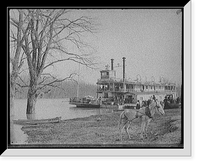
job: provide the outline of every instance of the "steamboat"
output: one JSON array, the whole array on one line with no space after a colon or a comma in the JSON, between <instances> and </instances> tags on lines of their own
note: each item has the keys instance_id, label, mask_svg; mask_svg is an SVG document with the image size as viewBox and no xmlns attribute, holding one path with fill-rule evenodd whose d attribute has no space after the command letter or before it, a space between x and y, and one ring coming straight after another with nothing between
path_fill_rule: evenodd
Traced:
<instances>
[{"instance_id":1,"label":"steamboat","mask_svg":"<svg viewBox=\"0 0 200 165\"><path fill-rule=\"evenodd\" d=\"M137 80L133 81L127 80L125 77L125 57L122 58L123 61L122 66L123 70L123 74L122 79L116 77L116 70L114 70L114 66L113 65L114 59L111 59L111 69L107 66L105 69L100 71L100 79L97 80L97 97L96 99L92 98L93 99L81 98L71 98L70 100L70 104L76 105L77 107L88 108L112 108L122 110L124 107L135 108L138 100L141 103L149 99L154 95L159 101L163 101L165 100L169 108L171 104L172 106L170 107L177 107L176 103L170 101L172 100L176 100L178 96L177 94L176 85L175 83L165 83L161 81L160 82L150 81L142 82L137 79Z\"/></svg>"},{"instance_id":2,"label":"steamboat","mask_svg":"<svg viewBox=\"0 0 200 165\"><path fill-rule=\"evenodd\" d=\"M123 75L122 79L116 78L116 70L114 70L113 63L114 59L111 59L111 69L106 68L106 69L100 71L100 79L97 80L97 97L99 101L100 99L100 104L102 108L107 107L112 107L116 108L117 106L120 110L120 107L128 107L135 108L136 106L138 99L140 103L149 99L154 95L159 101L163 101L166 100L166 104L170 105L174 105L170 107L177 107L176 103L173 102L178 98L177 92L176 85L175 83L166 83L159 81L161 82L156 83L155 81L145 82L138 81L138 79L134 81L130 81L125 78L125 57L123 57L123 66L122 64L123 70Z\"/></svg>"}]
</instances>

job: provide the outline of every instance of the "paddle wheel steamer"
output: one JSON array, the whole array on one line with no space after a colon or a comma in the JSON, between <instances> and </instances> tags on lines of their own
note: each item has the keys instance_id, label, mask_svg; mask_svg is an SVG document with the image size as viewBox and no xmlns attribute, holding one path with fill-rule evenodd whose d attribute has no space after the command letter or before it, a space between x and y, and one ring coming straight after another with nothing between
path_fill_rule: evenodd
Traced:
<instances>
[{"instance_id":1,"label":"paddle wheel steamer","mask_svg":"<svg viewBox=\"0 0 200 165\"><path fill-rule=\"evenodd\" d=\"M109 69L107 65L106 69L100 71L100 79L97 80L97 98L87 98L89 97L79 98L80 97L71 98L69 103L78 107L83 108L112 108L116 109L116 108L120 110L124 108L124 107L135 108L138 99L141 105L143 101L147 101L149 99L154 95L159 101L164 101L166 108L177 108L179 104L173 102L178 98L176 84L174 83L169 83L149 81L143 82L137 80L135 81L130 81L125 78L125 57L123 57L123 75L122 79L116 77L116 70L114 70L113 63L114 59L111 59L111 69Z\"/></svg>"},{"instance_id":2,"label":"paddle wheel steamer","mask_svg":"<svg viewBox=\"0 0 200 165\"><path fill-rule=\"evenodd\" d=\"M111 59L111 69L107 68L103 70L100 71L100 79L97 80L97 97L100 102L100 107L105 107L109 108L113 107L115 108L120 106L121 105L128 106L134 108L135 108L137 100L139 100L141 104L143 100L147 100L154 95L159 101L162 101L169 97L173 99L174 100L178 97L177 93L176 84L174 83L165 83L161 82L161 81L157 83L153 81L149 82L133 81L128 81L125 77L125 57L123 57L123 75L122 79L116 78L116 70L114 70L113 63L114 59Z\"/></svg>"}]
</instances>

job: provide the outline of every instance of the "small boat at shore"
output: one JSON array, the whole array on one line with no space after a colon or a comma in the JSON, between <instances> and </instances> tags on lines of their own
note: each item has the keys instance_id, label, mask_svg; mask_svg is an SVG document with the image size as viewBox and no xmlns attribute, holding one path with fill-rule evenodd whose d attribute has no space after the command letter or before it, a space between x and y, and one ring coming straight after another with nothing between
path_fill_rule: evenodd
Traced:
<instances>
[{"instance_id":1,"label":"small boat at shore","mask_svg":"<svg viewBox=\"0 0 200 165\"><path fill-rule=\"evenodd\" d=\"M100 108L100 105L98 104L76 104L76 107L79 108Z\"/></svg>"},{"instance_id":2,"label":"small boat at shore","mask_svg":"<svg viewBox=\"0 0 200 165\"><path fill-rule=\"evenodd\" d=\"M69 104L74 105L76 105L76 107L81 108L100 108L100 105L99 101L91 96L86 96L82 98L77 97L71 98L70 99Z\"/></svg>"},{"instance_id":3,"label":"small boat at shore","mask_svg":"<svg viewBox=\"0 0 200 165\"><path fill-rule=\"evenodd\" d=\"M61 117L54 117L56 118L43 119L29 120L21 120L23 119L13 120L14 125L15 124L22 125L31 125L44 124L55 123L59 123L61 121Z\"/></svg>"},{"instance_id":4,"label":"small boat at shore","mask_svg":"<svg viewBox=\"0 0 200 165\"><path fill-rule=\"evenodd\" d=\"M166 102L164 105L164 109L175 109L180 107L180 104L178 103L174 103Z\"/></svg>"}]
</instances>

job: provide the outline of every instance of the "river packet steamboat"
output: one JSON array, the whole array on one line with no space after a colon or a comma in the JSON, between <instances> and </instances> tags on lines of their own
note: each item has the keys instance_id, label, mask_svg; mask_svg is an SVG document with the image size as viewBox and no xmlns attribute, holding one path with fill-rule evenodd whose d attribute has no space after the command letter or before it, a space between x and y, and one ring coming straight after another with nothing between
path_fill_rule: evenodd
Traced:
<instances>
[{"instance_id":1,"label":"river packet steamboat","mask_svg":"<svg viewBox=\"0 0 200 165\"><path fill-rule=\"evenodd\" d=\"M111 68L110 70L107 66L106 69L100 71L100 79L97 80L97 98L95 99L88 99L88 101L83 102L83 99L77 98L70 99L70 104L76 105L77 107L96 108L119 108L119 109L125 106L135 108L138 100L141 103L146 100L150 99L153 95L160 101L162 101L166 99L166 97L171 98L169 99L173 100L177 99L178 95L177 94L176 84L174 83L154 82L155 81L148 82L134 81L130 81L125 78L125 57L123 57L123 75L122 79L116 78L116 70L113 69L113 63L114 59L111 59Z\"/></svg>"}]
</instances>

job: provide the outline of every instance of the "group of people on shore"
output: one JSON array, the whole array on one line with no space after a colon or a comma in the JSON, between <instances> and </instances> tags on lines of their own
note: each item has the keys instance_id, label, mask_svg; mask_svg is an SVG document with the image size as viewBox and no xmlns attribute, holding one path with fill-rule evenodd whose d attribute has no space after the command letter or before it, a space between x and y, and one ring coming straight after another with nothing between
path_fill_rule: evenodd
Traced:
<instances>
[{"instance_id":1,"label":"group of people on shore","mask_svg":"<svg viewBox=\"0 0 200 165\"><path fill-rule=\"evenodd\" d=\"M175 99L173 99L173 97L169 95L170 96L165 96L165 99L162 101L165 103L174 103L179 104L180 102L180 98L178 97Z\"/></svg>"},{"instance_id":2,"label":"group of people on shore","mask_svg":"<svg viewBox=\"0 0 200 165\"><path fill-rule=\"evenodd\" d=\"M145 114L150 118L152 118L149 107L149 105L153 99L154 100L156 101L156 98L154 94L151 98L150 96L150 99L147 100L143 100L141 105L140 106L140 102L138 99L136 105L136 109L141 109L139 108L145 107Z\"/></svg>"},{"instance_id":3,"label":"group of people on shore","mask_svg":"<svg viewBox=\"0 0 200 165\"><path fill-rule=\"evenodd\" d=\"M154 94L153 96L149 97L151 98L147 100L143 100L141 104L139 100L138 99L136 105L136 109L140 109L141 107L145 107L149 106L149 105L151 101L152 100L156 100L156 98Z\"/></svg>"}]
</instances>

